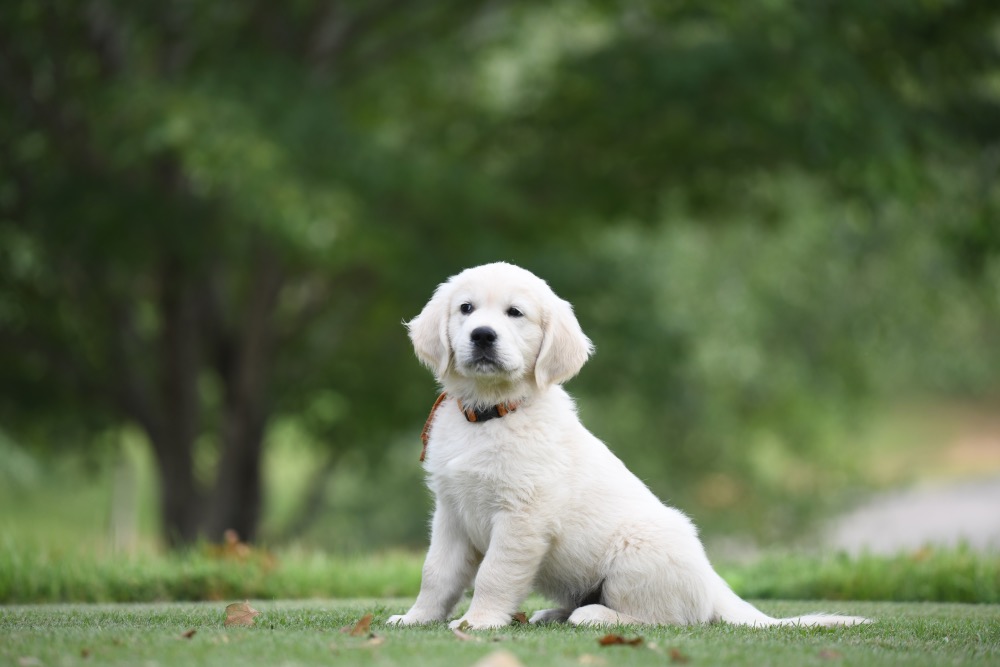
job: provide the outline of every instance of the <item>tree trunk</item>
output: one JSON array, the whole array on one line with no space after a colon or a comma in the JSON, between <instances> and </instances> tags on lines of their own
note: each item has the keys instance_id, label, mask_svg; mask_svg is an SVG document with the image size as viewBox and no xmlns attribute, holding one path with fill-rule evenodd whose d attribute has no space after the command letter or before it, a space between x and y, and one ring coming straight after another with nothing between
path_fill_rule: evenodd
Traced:
<instances>
[{"instance_id":1,"label":"tree trunk","mask_svg":"<svg viewBox=\"0 0 1000 667\"><path fill-rule=\"evenodd\" d=\"M200 519L199 512L201 495L193 473L193 460L191 447L181 442L168 443L162 442L154 447L159 487L159 505L161 524L161 531L168 546L174 548L192 544L200 537Z\"/></svg>"},{"instance_id":2,"label":"tree trunk","mask_svg":"<svg viewBox=\"0 0 1000 667\"><path fill-rule=\"evenodd\" d=\"M263 502L261 461L268 414L266 386L275 336L273 314L284 278L274 257L264 253L242 299L228 295L242 304L241 316L225 323L222 302L205 277L192 276L190 268L175 260L166 260L160 269L159 319L161 325L156 347L143 347L136 333L129 304L120 304L113 314L119 340L110 357L120 366L118 396L122 408L143 427L152 446L157 469L162 533L171 549L191 544L200 539L223 541L227 530L234 530L242 541L255 540ZM223 386L223 401L215 441L220 449L213 487L203 489L195 472L195 444L202 433L199 379L214 370Z\"/></svg>"},{"instance_id":3,"label":"tree trunk","mask_svg":"<svg viewBox=\"0 0 1000 667\"><path fill-rule=\"evenodd\" d=\"M222 541L227 531L234 531L242 541L251 542L256 540L263 499L261 465L263 435L266 418L257 410L244 406L227 410L223 435L223 448L212 496L211 510L207 518L206 536L213 541Z\"/></svg>"},{"instance_id":4,"label":"tree trunk","mask_svg":"<svg viewBox=\"0 0 1000 667\"><path fill-rule=\"evenodd\" d=\"M201 497L194 471L194 444L198 434L200 401L198 381L202 357L201 337L194 286L177 261L168 258L161 272L160 312L162 320L162 330L160 342L161 416L158 432L150 434L156 457L160 486L160 502L163 533L170 547L192 543L198 538L202 509Z\"/></svg>"},{"instance_id":5,"label":"tree trunk","mask_svg":"<svg viewBox=\"0 0 1000 667\"><path fill-rule=\"evenodd\" d=\"M235 531L242 541L256 540L263 499L261 467L262 447L267 422L266 385L274 335L272 316L284 278L274 257L265 251L257 264L257 270L250 286L244 318L238 325L237 335L229 337L229 349L223 352L224 361L219 370L225 393L220 439L221 453L207 526L207 537L214 541L223 539L227 530Z\"/></svg>"}]
</instances>

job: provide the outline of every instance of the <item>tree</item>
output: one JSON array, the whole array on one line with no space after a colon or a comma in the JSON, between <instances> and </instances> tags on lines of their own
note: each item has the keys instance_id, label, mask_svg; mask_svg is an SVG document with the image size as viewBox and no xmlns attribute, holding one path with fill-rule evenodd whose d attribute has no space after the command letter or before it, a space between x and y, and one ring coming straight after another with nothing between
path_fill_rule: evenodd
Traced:
<instances>
[{"instance_id":1,"label":"tree","mask_svg":"<svg viewBox=\"0 0 1000 667\"><path fill-rule=\"evenodd\" d=\"M419 87L431 66L460 58L488 3L218 3L6 2L0 12L0 83L9 102L0 121L2 192L0 227L0 363L3 367L2 413L6 422L106 428L127 421L139 425L152 446L158 470L163 534L173 546L220 537L227 528L254 540L261 508L261 451L268 422L276 412L301 410L321 388L357 374L359 366L387 364L385 337L398 334L398 299L407 286L386 284L398 277L383 269L405 244L384 221L385 198L406 209L418 195L398 183L421 168L413 159L379 147L377 133L384 117L371 90L381 86ZM327 435L350 447L373 422L339 418L325 425ZM387 402L384 388L361 381L346 403L352 411ZM216 458L210 479L199 479L198 457ZM393 413L374 430L396 424Z\"/></svg>"}]
</instances>

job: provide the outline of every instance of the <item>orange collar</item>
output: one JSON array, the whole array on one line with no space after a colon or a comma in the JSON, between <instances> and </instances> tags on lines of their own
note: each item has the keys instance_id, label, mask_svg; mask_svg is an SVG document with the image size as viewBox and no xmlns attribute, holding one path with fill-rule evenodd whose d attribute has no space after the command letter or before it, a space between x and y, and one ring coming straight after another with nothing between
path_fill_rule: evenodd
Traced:
<instances>
[{"instance_id":1,"label":"orange collar","mask_svg":"<svg viewBox=\"0 0 1000 667\"><path fill-rule=\"evenodd\" d=\"M459 399L457 405L469 423L481 423L492 419L506 416L510 412L515 411L519 406L520 402L507 402L484 409L465 408ZM421 433L421 438L423 446L419 461L424 461L429 440L431 426L437 410L441 404L447 397L447 393L443 392L438 397L432 407Z\"/></svg>"}]
</instances>

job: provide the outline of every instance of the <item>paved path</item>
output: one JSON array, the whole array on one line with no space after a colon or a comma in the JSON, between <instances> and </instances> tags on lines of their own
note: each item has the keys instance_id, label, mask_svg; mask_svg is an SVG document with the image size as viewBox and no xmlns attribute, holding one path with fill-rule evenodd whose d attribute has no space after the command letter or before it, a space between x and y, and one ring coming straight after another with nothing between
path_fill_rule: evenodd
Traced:
<instances>
[{"instance_id":1,"label":"paved path","mask_svg":"<svg viewBox=\"0 0 1000 667\"><path fill-rule=\"evenodd\" d=\"M929 484L878 496L830 523L827 542L829 546L852 553L865 552L888 554L917 549L927 544L954 546L963 541L974 549L1000 551L1000 476L980 480Z\"/></svg>"}]
</instances>

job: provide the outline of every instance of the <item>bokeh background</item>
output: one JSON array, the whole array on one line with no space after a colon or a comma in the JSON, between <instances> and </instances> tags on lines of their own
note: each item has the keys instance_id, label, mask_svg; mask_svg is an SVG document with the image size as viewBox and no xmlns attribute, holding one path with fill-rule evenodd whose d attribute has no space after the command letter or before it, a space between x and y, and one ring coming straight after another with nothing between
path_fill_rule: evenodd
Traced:
<instances>
[{"instance_id":1,"label":"bokeh background","mask_svg":"<svg viewBox=\"0 0 1000 667\"><path fill-rule=\"evenodd\" d=\"M224 1L7 0L0 5L0 527L7 542L76 544L103 552L155 550L220 539L231 529L244 541L354 553L425 545L429 500L422 486L418 436L437 389L413 356L401 322L415 315L438 283L465 267L500 259L539 273L571 303L599 352L568 388L578 399L583 420L662 497L692 515L716 552L814 540L828 519L880 491L918 483L997 478L1000 467L1000 3L954 0L523 2L357 0Z\"/></svg>"}]
</instances>

